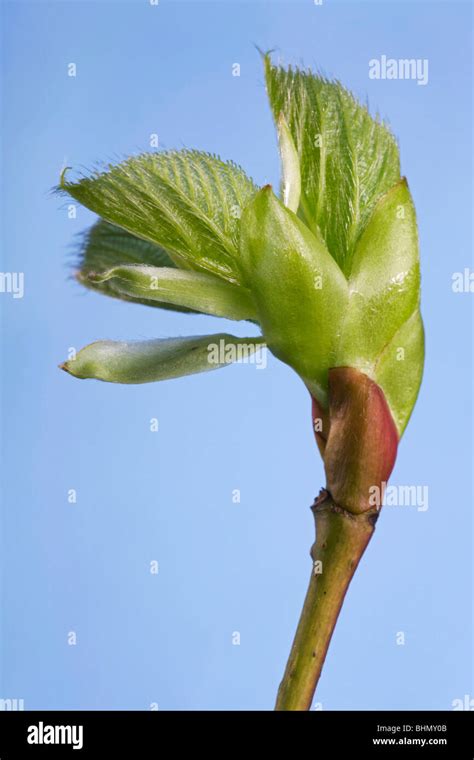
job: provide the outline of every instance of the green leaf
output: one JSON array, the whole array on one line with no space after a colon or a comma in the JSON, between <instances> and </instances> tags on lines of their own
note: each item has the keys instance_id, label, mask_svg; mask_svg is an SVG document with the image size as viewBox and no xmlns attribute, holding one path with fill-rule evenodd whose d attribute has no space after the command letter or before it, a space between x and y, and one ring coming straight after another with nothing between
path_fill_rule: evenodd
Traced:
<instances>
[{"instance_id":1,"label":"green leaf","mask_svg":"<svg viewBox=\"0 0 474 760\"><path fill-rule=\"evenodd\" d=\"M401 326L418 307L420 296L420 275L416 218L415 211L406 180L402 179L379 201L355 251L351 274L348 281L350 298L337 357L338 365L356 367L363 371L370 371L383 349Z\"/></svg>"},{"instance_id":2,"label":"green leaf","mask_svg":"<svg viewBox=\"0 0 474 760\"><path fill-rule=\"evenodd\" d=\"M155 243L143 239L121 228L100 218L87 232L84 236L80 248L80 270L84 273L104 271L118 265L140 264L158 267L176 267L174 261L164 249Z\"/></svg>"},{"instance_id":3,"label":"green leaf","mask_svg":"<svg viewBox=\"0 0 474 760\"><path fill-rule=\"evenodd\" d=\"M155 299L149 300L141 295L137 297L123 293L119 294L114 290L107 281L101 282L96 282L88 278L91 273L101 272L120 265L143 264L158 267L168 267L175 268L175 264L165 250L156 244L138 237L121 228L100 218L82 237L79 254L79 269L76 273L76 278L83 286L106 295L123 300L181 312L191 312L191 309L166 303L158 303Z\"/></svg>"},{"instance_id":4,"label":"green leaf","mask_svg":"<svg viewBox=\"0 0 474 760\"><path fill-rule=\"evenodd\" d=\"M420 276L416 214L406 180L402 179L380 199L355 250L351 274L349 278L349 302L341 331L341 336L336 354L336 365L357 368L376 381L384 391L400 435L404 430L415 401L421 379L424 357L422 325L419 312L420 294ZM400 356L396 358L398 348Z\"/></svg>"},{"instance_id":5,"label":"green leaf","mask_svg":"<svg viewBox=\"0 0 474 760\"><path fill-rule=\"evenodd\" d=\"M276 356L294 368L307 383L313 394L326 405L327 372L334 362L334 352L348 297L347 283L341 271L326 249L322 240L315 235L288 209L275 196L269 185L259 192L242 216L241 258L243 270L252 289L262 330L269 347Z\"/></svg>"},{"instance_id":6,"label":"green leaf","mask_svg":"<svg viewBox=\"0 0 474 760\"><path fill-rule=\"evenodd\" d=\"M377 200L400 179L398 148L394 137L385 125L375 118L338 81L332 81L308 71L290 67L286 69L273 65L268 54L264 57L267 91L275 122L283 112L294 141L300 162L302 190L299 215L314 232L319 227L329 251L346 274L350 273L352 257L358 240L368 222Z\"/></svg>"},{"instance_id":7,"label":"green leaf","mask_svg":"<svg viewBox=\"0 0 474 760\"><path fill-rule=\"evenodd\" d=\"M62 369L81 379L92 378L108 382L128 384L138 384L164 380L217 369L235 361L252 360L253 353L265 345L262 338L238 338L228 334L221 333L214 335L129 342L99 341L91 344L82 349L75 358L61 365Z\"/></svg>"},{"instance_id":8,"label":"green leaf","mask_svg":"<svg viewBox=\"0 0 474 760\"><path fill-rule=\"evenodd\" d=\"M171 305L190 308L194 311L237 320L256 318L256 313L249 291L241 286L233 285L209 274L181 270L165 267L131 265L114 267L102 273L90 273L88 279L97 284L106 284L120 297L130 297L160 306L164 303Z\"/></svg>"},{"instance_id":9,"label":"green leaf","mask_svg":"<svg viewBox=\"0 0 474 760\"><path fill-rule=\"evenodd\" d=\"M413 314L400 328L381 354L375 367L374 378L383 390L389 406L391 410L400 436L404 432L417 398L423 374L424 352L424 333L421 315L418 308Z\"/></svg>"},{"instance_id":10,"label":"green leaf","mask_svg":"<svg viewBox=\"0 0 474 760\"><path fill-rule=\"evenodd\" d=\"M59 188L106 220L127 230L134 235L157 244L165 250L178 266L211 272L233 282L239 282L239 272L237 258L241 211L253 196L257 188L239 166L203 152L184 150L143 154L74 182L67 181L63 173Z\"/></svg>"},{"instance_id":11,"label":"green leaf","mask_svg":"<svg viewBox=\"0 0 474 760\"><path fill-rule=\"evenodd\" d=\"M290 132L283 113L281 113L278 119L278 138L282 172L281 189L281 197L285 206L295 213L298 211L301 193L301 180L299 158Z\"/></svg>"}]
</instances>

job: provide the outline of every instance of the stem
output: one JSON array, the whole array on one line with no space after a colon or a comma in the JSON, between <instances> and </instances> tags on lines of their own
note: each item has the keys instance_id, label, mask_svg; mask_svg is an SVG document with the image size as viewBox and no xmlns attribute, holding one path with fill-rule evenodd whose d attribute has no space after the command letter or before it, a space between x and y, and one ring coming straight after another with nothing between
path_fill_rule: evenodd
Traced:
<instances>
[{"instance_id":1,"label":"stem","mask_svg":"<svg viewBox=\"0 0 474 760\"><path fill-rule=\"evenodd\" d=\"M328 491L323 490L312 507L316 525L316 541L312 548L313 569L300 619L285 672L279 688L275 710L306 710L310 709L316 686L320 676L330 641L348 586L373 533L378 514L375 508L360 514L354 514L334 503Z\"/></svg>"}]
</instances>

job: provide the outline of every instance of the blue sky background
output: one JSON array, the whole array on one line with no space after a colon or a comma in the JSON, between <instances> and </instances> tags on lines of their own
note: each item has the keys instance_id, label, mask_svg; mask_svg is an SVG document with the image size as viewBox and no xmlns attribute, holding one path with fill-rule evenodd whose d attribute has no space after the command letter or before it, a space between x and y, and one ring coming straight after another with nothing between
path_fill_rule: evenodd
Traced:
<instances>
[{"instance_id":1,"label":"blue sky background","mask_svg":"<svg viewBox=\"0 0 474 760\"><path fill-rule=\"evenodd\" d=\"M279 168L273 127L265 96L261 63L253 44L278 50L285 62L304 62L337 77L389 119L400 142L403 173L407 174L419 217L428 359L420 398L401 446L392 483L429 486L429 509L386 508L347 597L316 696L325 709L449 709L455 699L472 694L472 353L472 294L451 292L451 275L471 265L472 159L471 7L466 3L256 2L165 2L156 7L143 2L3 2L2 271L25 272L25 298L0 295L3 311L2 388L2 677L0 698L24 698L26 709L150 709L264 709L271 708L288 654L309 576L313 524L309 506L325 479L311 430L309 397L299 380L287 367L271 359L265 372L244 365L160 384L129 387L77 381L56 369L68 351L100 338L144 338L228 331L245 336L248 327L207 317L189 317L116 301L84 291L69 277L76 235L93 222L93 214L78 208L77 219L68 219L66 206L49 194L64 164L78 167L148 149L150 133L158 133L161 148L197 147L238 161L258 183L278 182ZM429 83L369 80L368 60L381 56L429 58ZM68 503L68 489L77 489L77 504ZM66 75L70 62L77 63L77 78ZM232 77L232 63L241 63L241 77ZM159 575L150 575L150 561L159 561ZM232 503L233 489L241 489L241 504ZM159 432L150 432L150 418L159 419ZM405 632L405 646L396 645L397 632ZM70 631L77 634L77 645L67 645ZM241 646L232 645L233 632L240 632Z\"/></svg>"}]
</instances>

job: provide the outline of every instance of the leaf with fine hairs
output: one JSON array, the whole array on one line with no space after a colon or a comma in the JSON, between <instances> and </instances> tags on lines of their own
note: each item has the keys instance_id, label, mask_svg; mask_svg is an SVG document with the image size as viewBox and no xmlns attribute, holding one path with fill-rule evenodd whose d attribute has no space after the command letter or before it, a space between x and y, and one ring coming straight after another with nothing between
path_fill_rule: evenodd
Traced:
<instances>
[{"instance_id":1,"label":"leaf with fine hairs","mask_svg":"<svg viewBox=\"0 0 474 760\"><path fill-rule=\"evenodd\" d=\"M133 265L123 265L114 267L101 273L89 273L88 280L98 284L106 284L119 297L129 297L159 306L165 303L172 306L189 308L194 311L235 320L256 320L256 312L250 293L246 288L229 283L213 275L192 271L185 271L173 268Z\"/></svg>"},{"instance_id":2,"label":"leaf with fine hairs","mask_svg":"<svg viewBox=\"0 0 474 760\"><path fill-rule=\"evenodd\" d=\"M239 282L238 251L241 212L258 189L239 166L231 162L225 162L210 154L192 150L156 153L146 153L81 178L76 182L68 181L63 173L58 190L67 194L106 220L127 230L134 235L161 246L178 266L209 272L235 283Z\"/></svg>"},{"instance_id":3,"label":"leaf with fine hairs","mask_svg":"<svg viewBox=\"0 0 474 760\"><path fill-rule=\"evenodd\" d=\"M108 382L126 384L139 384L170 379L220 368L235 361L252 360L253 354L265 345L263 338L240 338L223 333L213 335L128 342L104 340L93 343L80 350L74 360L70 360L61 365L62 369L80 379L92 378Z\"/></svg>"},{"instance_id":4,"label":"leaf with fine hairs","mask_svg":"<svg viewBox=\"0 0 474 760\"><path fill-rule=\"evenodd\" d=\"M177 268L175 263L165 250L155 243L142 239L122 228L100 218L81 238L79 249L79 268L76 273L76 278L84 287L109 296L123 300L180 312L193 312L185 307L148 299L139 294L135 296L123 293L119 293L113 289L108 281L94 281L89 275L110 269L115 266L141 264L157 267Z\"/></svg>"},{"instance_id":5,"label":"leaf with fine hairs","mask_svg":"<svg viewBox=\"0 0 474 760\"><path fill-rule=\"evenodd\" d=\"M139 237L121 228L100 218L84 235L81 242L79 254L80 271L84 273L104 271L118 265L125 265L140 264L154 266L174 267L176 266L169 254L159 245Z\"/></svg>"},{"instance_id":6,"label":"leaf with fine hairs","mask_svg":"<svg viewBox=\"0 0 474 760\"><path fill-rule=\"evenodd\" d=\"M301 176L301 197L298 214L313 231L318 227L330 252L346 275L350 273L352 258L357 243L370 217L377 200L400 179L398 148L394 136L380 120L375 118L339 83L308 71L290 67L286 69L272 64L269 53L264 58L267 91L275 122L283 113L292 136L299 157Z\"/></svg>"}]
</instances>

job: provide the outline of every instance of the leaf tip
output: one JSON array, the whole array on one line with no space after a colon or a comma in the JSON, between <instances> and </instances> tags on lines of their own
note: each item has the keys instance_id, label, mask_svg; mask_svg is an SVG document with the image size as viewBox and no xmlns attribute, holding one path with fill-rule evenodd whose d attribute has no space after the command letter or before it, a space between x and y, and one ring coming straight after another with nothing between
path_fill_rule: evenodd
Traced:
<instances>
[{"instance_id":1,"label":"leaf tip","mask_svg":"<svg viewBox=\"0 0 474 760\"><path fill-rule=\"evenodd\" d=\"M67 188L68 183L66 182L65 178L67 171L71 170L73 168L69 166L65 166L61 171L59 179L58 190L66 190Z\"/></svg>"},{"instance_id":2,"label":"leaf tip","mask_svg":"<svg viewBox=\"0 0 474 760\"><path fill-rule=\"evenodd\" d=\"M94 284L102 282L108 279L106 273L101 273L94 271L90 270L86 272L80 272L77 274L81 276L79 281L84 282L94 283Z\"/></svg>"},{"instance_id":3,"label":"leaf tip","mask_svg":"<svg viewBox=\"0 0 474 760\"><path fill-rule=\"evenodd\" d=\"M255 47L257 51L261 57L264 62L270 61L270 58L271 54L276 50L274 49L264 50L259 46L255 43Z\"/></svg>"}]
</instances>

